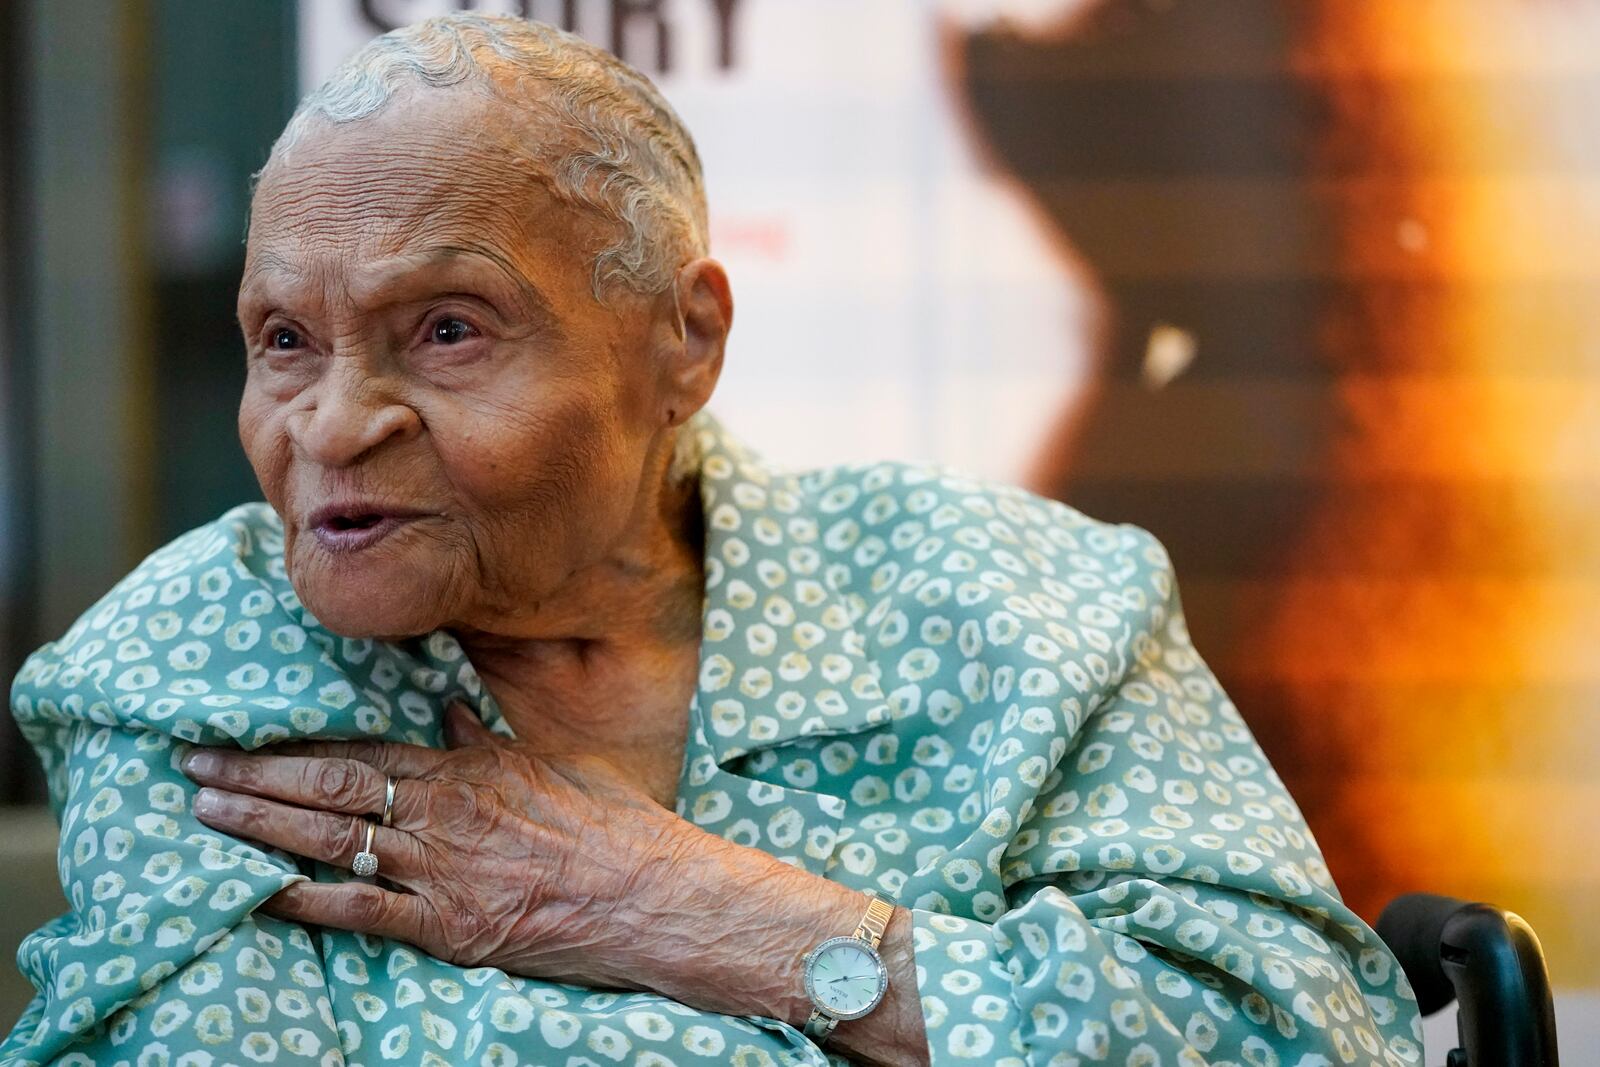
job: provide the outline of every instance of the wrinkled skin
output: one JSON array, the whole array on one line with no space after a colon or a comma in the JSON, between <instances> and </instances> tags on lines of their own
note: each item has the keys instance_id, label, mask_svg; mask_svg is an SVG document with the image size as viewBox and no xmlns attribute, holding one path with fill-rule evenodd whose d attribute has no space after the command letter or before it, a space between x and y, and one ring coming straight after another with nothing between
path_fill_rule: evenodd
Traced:
<instances>
[{"instance_id":1,"label":"wrinkled skin","mask_svg":"<svg viewBox=\"0 0 1600 1067\"><path fill-rule=\"evenodd\" d=\"M265 908L279 917L360 930L414 943L436 957L469 966L490 965L513 973L634 988L633 945L663 918L650 912L668 899L650 888L658 881L689 889L691 864L712 842L621 779L607 762L594 757L553 764L520 744L489 733L470 712L457 704L448 717L449 751L357 742L321 742L279 747L277 756L195 750L184 764L189 774L206 785L196 809L209 824L342 867L364 845L366 821L349 816L382 813L387 774L398 778L390 827L377 828L372 849L381 859L380 877L405 892L364 884L300 883L278 894Z\"/></svg>"},{"instance_id":2,"label":"wrinkled skin","mask_svg":"<svg viewBox=\"0 0 1600 1067\"><path fill-rule=\"evenodd\" d=\"M372 849L381 861L375 882L297 883L276 894L262 909L281 918L398 939L447 961L599 988L648 989L709 1012L780 1018L799 1028L812 1009L803 991L800 957L823 939L852 931L864 912L864 897L848 888L701 830L655 803L602 757L549 760L529 744L492 735L464 705L455 704L446 718L447 751L375 742L303 742L276 746L272 753L196 748L185 756L182 769L201 785L195 814L211 827L341 866L365 845L366 818L383 812L388 776L397 779L390 826L375 828ZM831 1045L864 1064L927 1064L928 1048L918 993L908 911L897 906L879 948L890 971L890 991L875 1012L837 1027Z\"/></svg>"},{"instance_id":3,"label":"wrinkled skin","mask_svg":"<svg viewBox=\"0 0 1600 1067\"><path fill-rule=\"evenodd\" d=\"M521 156L510 127L539 121L512 117L507 106L460 91L413 93L357 124L323 127L265 170L254 200L238 314L247 346L248 374L239 417L241 439L267 499L284 520L286 561L296 590L316 616L339 634L400 637L447 627L514 637L564 636L582 618L592 631L635 620L596 617L599 586L610 589L621 567L652 565L667 557L650 526L673 430L704 403L715 383L732 308L726 278L714 260L688 262L671 291L650 298L613 286L604 305L591 294L589 263L614 234L611 224L552 197L537 165ZM309 530L312 511L354 497L421 512L403 529L360 554L330 551Z\"/></svg>"},{"instance_id":4,"label":"wrinkled skin","mask_svg":"<svg viewBox=\"0 0 1600 1067\"><path fill-rule=\"evenodd\" d=\"M618 236L609 221L555 197L523 146L566 135L529 110L459 89L411 91L359 123L322 126L264 170L256 191L237 310L249 360L239 434L266 497L284 522L287 574L302 602L333 633L399 639L447 628L458 637L519 740L497 738L459 704L448 714L446 751L391 744L317 742L247 753L197 749L183 768L200 785L195 814L211 827L343 866L365 842L366 817L382 812L387 775L398 779L392 826L377 829L378 882L296 883L263 906L282 918L394 937L451 962L601 987L653 990L705 1010L805 1020L799 956L823 939L853 930L865 907L862 894L696 828L674 813L699 654L703 546L697 485L666 477L677 428L706 402L719 376L733 305L723 268L705 257L683 263L668 291L644 296L614 285L598 301L590 288L593 256ZM897 987L875 1013L839 1027L833 1042L867 1062L922 1062L926 1052L905 911L899 908L881 946ZM395 512L385 535L359 547L328 534L327 512Z\"/></svg>"}]
</instances>

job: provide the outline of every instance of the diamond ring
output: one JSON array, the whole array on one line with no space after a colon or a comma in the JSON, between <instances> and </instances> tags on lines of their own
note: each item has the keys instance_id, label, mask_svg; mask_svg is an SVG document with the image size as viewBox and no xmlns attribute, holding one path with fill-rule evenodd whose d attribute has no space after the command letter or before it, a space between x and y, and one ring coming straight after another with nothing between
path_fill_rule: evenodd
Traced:
<instances>
[{"instance_id":1,"label":"diamond ring","mask_svg":"<svg viewBox=\"0 0 1600 1067\"><path fill-rule=\"evenodd\" d=\"M381 825L386 827L391 826L392 818L392 810L396 789L396 779L390 775L387 780L384 806L381 818Z\"/></svg>"},{"instance_id":2,"label":"diamond ring","mask_svg":"<svg viewBox=\"0 0 1600 1067\"><path fill-rule=\"evenodd\" d=\"M356 854L352 863L352 872L359 877L367 877L375 874L378 869L378 859L372 850L376 824L369 818L366 822L366 832L364 848Z\"/></svg>"}]
</instances>

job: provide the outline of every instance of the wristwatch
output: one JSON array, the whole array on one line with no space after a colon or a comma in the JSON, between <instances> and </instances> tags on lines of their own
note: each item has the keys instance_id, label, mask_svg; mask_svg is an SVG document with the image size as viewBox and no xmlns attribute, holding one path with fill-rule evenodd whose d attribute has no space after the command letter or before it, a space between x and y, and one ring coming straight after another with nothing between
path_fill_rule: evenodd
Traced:
<instances>
[{"instance_id":1,"label":"wristwatch","mask_svg":"<svg viewBox=\"0 0 1600 1067\"><path fill-rule=\"evenodd\" d=\"M877 949L895 906L869 889L864 892L871 898L864 916L853 934L830 938L821 942L804 957L804 985L815 1008L804 1025L804 1034L819 1046L830 1036L839 1021L859 1018L869 1013L882 1001L888 982L887 969Z\"/></svg>"}]
</instances>

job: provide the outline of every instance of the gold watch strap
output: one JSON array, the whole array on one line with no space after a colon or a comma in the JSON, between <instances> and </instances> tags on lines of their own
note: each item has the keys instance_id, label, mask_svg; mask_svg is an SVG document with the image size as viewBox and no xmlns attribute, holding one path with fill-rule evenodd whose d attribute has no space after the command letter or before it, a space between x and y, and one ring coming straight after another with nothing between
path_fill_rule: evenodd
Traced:
<instances>
[{"instance_id":1,"label":"gold watch strap","mask_svg":"<svg viewBox=\"0 0 1600 1067\"><path fill-rule=\"evenodd\" d=\"M889 901L874 895L870 901L866 912L853 935L857 938L867 941L874 949L878 948L888 923L893 915L894 905Z\"/></svg>"}]
</instances>

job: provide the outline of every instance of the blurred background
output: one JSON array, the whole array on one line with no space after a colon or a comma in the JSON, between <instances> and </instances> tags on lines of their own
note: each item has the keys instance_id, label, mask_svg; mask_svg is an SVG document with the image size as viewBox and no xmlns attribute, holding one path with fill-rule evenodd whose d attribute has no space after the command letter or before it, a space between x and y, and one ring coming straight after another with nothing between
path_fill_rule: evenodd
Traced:
<instances>
[{"instance_id":1,"label":"blurred background","mask_svg":"<svg viewBox=\"0 0 1600 1067\"><path fill-rule=\"evenodd\" d=\"M233 314L250 180L300 95L373 34L456 6L530 14L584 33L654 76L695 133L706 166L715 254L729 266L739 313L714 411L757 449L801 465L881 457L937 459L1055 496L1099 518L1146 526L1172 551L1193 635L1305 811L1345 898L1370 921L1393 895L1417 889L1497 902L1532 921L1548 953L1568 1063L1600 1053L1600 356L1600 0L593 0L126 0L92 3L0 2L0 677L56 634L153 547L258 493L233 429L244 358ZM35 762L5 718L0 740L0 945L63 909ZM0 967L0 1026L9 1027L31 992L11 966ZM1452 1023L1435 1018L1428 1062L1440 1061Z\"/></svg>"}]
</instances>

